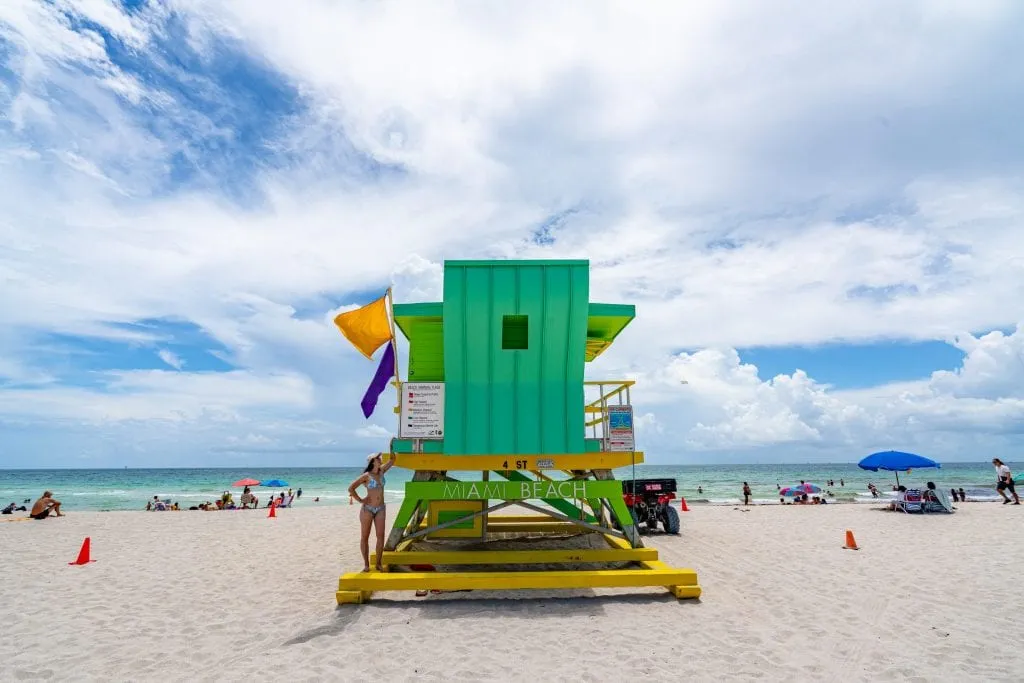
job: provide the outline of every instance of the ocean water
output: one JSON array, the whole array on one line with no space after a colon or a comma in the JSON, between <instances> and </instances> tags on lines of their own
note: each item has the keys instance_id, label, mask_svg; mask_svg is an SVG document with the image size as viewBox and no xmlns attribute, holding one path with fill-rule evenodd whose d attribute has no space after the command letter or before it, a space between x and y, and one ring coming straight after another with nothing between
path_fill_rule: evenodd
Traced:
<instances>
[{"instance_id":1,"label":"ocean water","mask_svg":"<svg viewBox=\"0 0 1024 683\"><path fill-rule=\"evenodd\" d=\"M175 501L185 508L218 498L225 490L232 489L238 502L242 490L229 487L233 482L247 477L260 480L281 479L304 494L295 503L300 507L319 505L348 505L347 487L362 471L355 468L306 468L242 469L212 468L206 469L0 470L0 505L37 499L44 490L51 490L67 511L141 510L154 495ZM734 504L742 500L742 483L749 482L755 503L778 504L777 485L786 486L804 480L825 487L827 479L835 480L831 502L846 503L871 502L866 484L873 481L883 494L889 496L896 477L891 473L862 471L854 464L771 465L642 465L615 470L615 478L676 478L680 494L693 504ZM964 487L970 501L999 501L995 488L995 473L990 463L947 463L940 469L917 470L900 476L901 483L922 487L931 480L944 489ZM411 471L394 468L386 476L385 499L392 503L402 499L405 483L411 479ZM278 494L282 489L252 488L264 506L269 494ZM479 473L450 473L460 479L479 478ZM1014 463L1007 463L1015 473Z\"/></svg>"}]
</instances>

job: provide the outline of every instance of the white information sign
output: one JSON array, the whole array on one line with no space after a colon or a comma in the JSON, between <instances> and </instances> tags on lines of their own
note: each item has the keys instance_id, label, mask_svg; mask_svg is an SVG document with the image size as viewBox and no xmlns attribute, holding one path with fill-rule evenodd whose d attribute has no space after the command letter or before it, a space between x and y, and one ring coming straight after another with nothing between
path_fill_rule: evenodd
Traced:
<instances>
[{"instance_id":1,"label":"white information sign","mask_svg":"<svg viewBox=\"0 0 1024 683\"><path fill-rule=\"evenodd\" d=\"M619 452L630 452L635 451L632 405L607 405L608 419L607 450Z\"/></svg>"},{"instance_id":2,"label":"white information sign","mask_svg":"<svg viewBox=\"0 0 1024 683\"><path fill-rule=\"evenodd\" d=\"M444 382L407 382L402 385L402 394L399 431L399 437L404 438L442 439L444 424Z\"/></svg>"}]
</instances>

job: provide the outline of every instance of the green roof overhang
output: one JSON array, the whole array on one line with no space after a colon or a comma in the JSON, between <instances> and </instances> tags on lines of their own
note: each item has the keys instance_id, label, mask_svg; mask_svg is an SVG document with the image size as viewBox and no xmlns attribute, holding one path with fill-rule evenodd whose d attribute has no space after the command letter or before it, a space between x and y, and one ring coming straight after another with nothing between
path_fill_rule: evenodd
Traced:
<instances>
[{"instance_id":1,"label":"green roof overhang","mask_svg":"<svg viewBox=\"0 0 1024 683\"><path fill-rule=\"evenodd\" d=\"M635 317L635 306L623 304L612 304L590 303L588 311L587 333L585 359L588 362L592 361L607 349L621 332Z\"/></svg>"},{"instance_id":2,"label":"green roof overhang","mask_svg":"<svg viewBox=\"0 0 1024 683\"><path fill-rule=\"evenodd\" d=\"M635 305L590 303L588 309L588 315L585 359L588 363L596 358L607 349L621 332L635 317ZM432 326L443 321L443 302L431 302L429 303L395 304L393 308L396 325L408 339L415 338L417 325L427 324ZM431 344L429 349L423 347L422 352L443 354L443 348Z\"/></svg>"}]
</instances>

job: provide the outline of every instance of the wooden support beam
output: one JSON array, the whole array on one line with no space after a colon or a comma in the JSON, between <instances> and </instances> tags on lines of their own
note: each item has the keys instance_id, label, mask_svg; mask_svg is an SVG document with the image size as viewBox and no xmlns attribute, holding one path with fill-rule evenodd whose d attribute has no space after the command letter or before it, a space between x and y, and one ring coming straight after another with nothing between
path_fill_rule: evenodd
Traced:
<instances>
[{"instance_id":1,"label":"wooden support beam","mask_svg":"<svg viewBox=\"0 0 1024 683\"><path fill-rule=\"evenodd\" d=\"M339 591L432 590L493 590L665 586L696 586L696 575L693 570L661 569L657 570L640 569L636 570L469 572L365 572L345 574L339 579Z\"/></svg>"},{"instance_id":2,"label":"wooden support beam","mask_svg":"<svg viewBox=\"0 0 1024 683\"><path fill-rule=\"evenodd\" d=\"M625 549L607 549L521 550L510 550L488 551L484 550L383 552L383 564L392 566L427 565L529 564L609 562L638 562L658 560L658 551L653 548Z\"/></svg>"},{"instance_id":3,"label":"wooden support beam","mask_svg":"<svg viewBox=\"0 0 1024 683\"><path fill-rule=\"evenodd\" d=\"M644 462L644 452L617 452L608 451L571 454L456 455L452 454L396 453L396 466L419 471L450 471L454 472L477 471L579 470L602 469L614 469Z\"/></svg>"},{"instance_id":4,"label":"wooden support beam","mask_svg":"<svg viewBox=\"0 0 1024 683\"><path fill-rule=\"evenodd\" d=\"M565 523L552 520L547 522L521 523L512 523L493 525L489 523L486 529L488 533L525 533L550 534L554 533L575 534L591 533L588 529L569 523Z\"/></svg>"},{"instance_id":5,"label":"wooden support beam","mask_svg":"<svg viewBox=\"0 0 1024 683\"><path fill-rule=\"evenodd\" d=\"M677 584L667 585L664 587L678 599L692 599L699 598L703 592L697 581L696 573L692 570L681 570L692 572L692 582L685 584ZM666 564L659 560L648 560L641 563L644 568L654 571L660 571L671 568Z\"/></svg>"},{"instance_id":6,"label":"wooden support beam","mask_svg":"<svg viewBox=\"0 0 1024 683\"><path fill-rule=\"evenodd\" d=\"M340 590L336 592L336 600L338 605L347 604L362 604L369 601L372 595L372 591L346 590Z\"/></svg>"},{"instance_id":7,"label":"wooden support beam","mask_svg":"<svg viewBox=\"0 0 1024 683\"><path fill-rule=\"evenodd\" d=\"M547 515L535 515L489 515L487 519L491 522L502 523L531 522L544 522L551 521L553 518Z\"/></svg>"}]
</instances>

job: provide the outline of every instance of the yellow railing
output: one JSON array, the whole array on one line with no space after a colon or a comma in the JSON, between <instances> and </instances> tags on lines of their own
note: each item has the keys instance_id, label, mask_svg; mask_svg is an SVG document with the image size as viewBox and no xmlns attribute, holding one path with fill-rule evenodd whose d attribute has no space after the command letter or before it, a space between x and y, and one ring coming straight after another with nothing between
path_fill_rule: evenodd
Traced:
<instances>
[{"instance_id":1,"label":"yellow railing","mask_svg":"<svg viewBox=\"0 0 1024 683\"><path fill-rule=\"evenodd\" d=\"M630 388L635 384L635 380L596 380L584 382L584 386L597 387L599 397L585 404L584 410L586 414L597 414L595 418L585 422L585 427L594 428L596 438L596 426L604 423L607 418L606 409L608 405L630 404Z\"/></svg>"}]
</instances>

